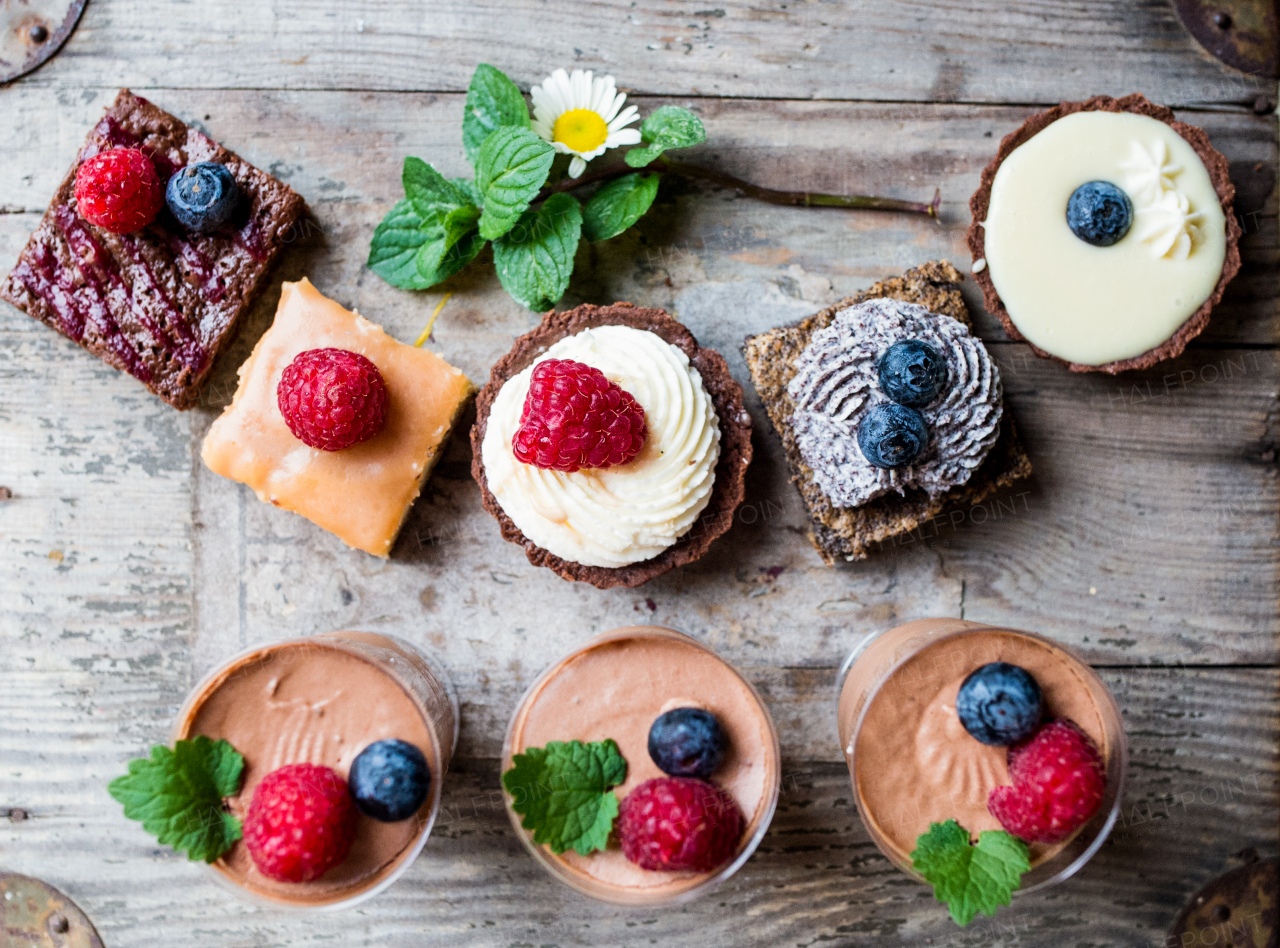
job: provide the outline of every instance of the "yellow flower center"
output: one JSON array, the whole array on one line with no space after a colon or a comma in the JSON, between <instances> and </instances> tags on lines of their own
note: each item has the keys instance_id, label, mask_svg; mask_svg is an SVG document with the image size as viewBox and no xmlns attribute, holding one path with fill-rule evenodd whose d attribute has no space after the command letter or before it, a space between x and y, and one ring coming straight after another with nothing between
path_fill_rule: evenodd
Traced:
<instances>
[{"instance_id":1,"label":"yellow flower center","mask_svg":"<svg viewBox=\"0 0 1280 948\"><path fill-rule=\"evenodd\" d=\"M605 143L608 135L607 125L599 114L589 109L574 109L563 113L555 122L553 130L553 140L563 144L573 151L581 153L592 151Z\"/></svg>"}]
</instances>

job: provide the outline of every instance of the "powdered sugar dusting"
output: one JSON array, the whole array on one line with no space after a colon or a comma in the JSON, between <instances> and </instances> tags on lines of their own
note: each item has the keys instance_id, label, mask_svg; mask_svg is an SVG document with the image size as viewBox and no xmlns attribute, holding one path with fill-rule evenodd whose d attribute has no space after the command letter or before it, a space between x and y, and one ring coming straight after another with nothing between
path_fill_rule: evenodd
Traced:
<instances>
[{"instance_id":1,"label":"powdered sugar dusting","mask_svg":"<svg viewBox=\"0 0 1280 948\"><path fill-rule=\"evenodd\" d=\"M894 490L902 495L909 488L919 488L933 497L964 483L981 464L998 438L1003 409L1000 373L983 345L958 321L915 304L875 298L838 312L829 326L814 333L796 364L797 372L787 389L797 409L790 419L800 453L813 472L817 484L836 505L854 507ZM889 401L878 385L878 362L890 346L904 339L918 339L935 347L947 360L948 386L936 401L920 410L929 430L929 444L916 463L892 470L877 468L862 455L856 438L858 424L870 409Z\"/></svg>"}]
</instances>

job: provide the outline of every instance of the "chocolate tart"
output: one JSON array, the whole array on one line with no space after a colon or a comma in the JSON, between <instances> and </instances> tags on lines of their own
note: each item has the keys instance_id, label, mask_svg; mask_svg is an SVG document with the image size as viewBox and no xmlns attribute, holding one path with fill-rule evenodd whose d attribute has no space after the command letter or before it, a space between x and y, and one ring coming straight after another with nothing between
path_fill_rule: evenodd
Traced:
<instances>
[{"instance_id":1,"label":"chocolate tart","mask_svg":"<svg viewBox=\"0 0 1280 948\"><path fill-rule=\"evenodd\" d=\"M997 154L982 172L979 188L970 199L972 221L967 233L967 242L975 263L985 261L984 230L982 223L987 217L994 178L1003 161L1016 149L1057 120L1071 114L1088 111L1127 112L1152 118L1168 125L1191 146L1206 168L1226 218L1226 253L1218 283L1207 300L1162 344L1132 358L1095 365L1070 362L1027 342L1037 356L1060 362L1074 372L1103 372L1114 374L1133 369L1142 369L1182 353L1189 341L1201 333L1207 324L1212 310L1220 301L1226 286L1240 269L1241 261L1238 244L1242 231L1233 208L1235 189L1229 178L1228 160L1211 145L1208 136L1202 129L1176 120L1172 109L1152 103L1144 95L1135 93L1118 99L1102 95L1078 102L1065 102L1030 117L1002 140ZM973 275L983 294L985 308L999 318L1007 334L1016 341L1026 341L1013 322L995 287L988 267L982 267Z\"/></svg>"},{"instance_id":2,"label":"chocolate tart","mask_svg":"<svg viewBox=\"0 0 1280 948\"><path fill-rule=\"evenodd\" d=\"M1002 488L1031 475L1031 464L1023 449L1007 409L1003 415L1000 434L984 460L966 482L934 498L919 489L908 489L904 495L889 493L856 507L837 506L822 490L801 453L789 421L796 408L786 388L796 373L795 362L815 332L830 325L838 311L874 298L887 298L918 304L935 313L951 316L971 329L972 323L959 289L963 276L947 261L931 261L906 272L903 276L890 278L798 322L746 338L743 350L753 381L776 431L781 436L791 480L796 484L811 520L809 538L827 565L843 560L863 560L876 545L904 536L950 509L977 505Z\"/></svg>"},{"instance_id":3,"label":"chocolate tart","mask_svg":"<svg viewBox=\"0 0 1280 948\"><path fill-rule=\"evenodd\" d=\"M745 473L752 457L750 416L744 408L742 386L732 378L725 360L717 351L701 347L689 330L663 310L639 307L626 302L605 306L585 304L568 311L547 313L538 327L518 338L510 352L493 366L488 382L476 397L477 420L470 433L473 452L472 474L481 489L484 508L499 522L503 539L522 546L531 564L550 569L563 578L590 583L598 588L636 587L675 568L700 560L714 541L728 530L745 493ZM534 362L550 345L587 329L609 325L618 325L651 332L683 351L699 374L718 416L721 435L720 452L711 499L689 531L656 557L622 567L588 566L560 558L530 541L508 516L489 489L483 464L482 446L493 401L504 384Z\"/></svg>"},{"instance_id":4,"label":"chocolate tart","mask_svg":"<svg viewBox=\"0 0 1280 948\"><path fill-rule=\"evenodd\" d=\"M237 322L264 287L268 273L285 246L296 237L295 227L307 208L297 192L143 98L123 89L89 135L14 267L0 287L0 297L74 341L106 363L133 376L176 409L188 409L197 403L200 389L218 355L232 337ZM225 230L207 234L192 233L178 223L165 207L149 226L128 234L113 234L86 221L78 214L73 184L82 161L115 147L138 147L150 157L162 181L187 164L211 160L227 166L240 188L243 206Z\"/></svg>"}]
</instances>

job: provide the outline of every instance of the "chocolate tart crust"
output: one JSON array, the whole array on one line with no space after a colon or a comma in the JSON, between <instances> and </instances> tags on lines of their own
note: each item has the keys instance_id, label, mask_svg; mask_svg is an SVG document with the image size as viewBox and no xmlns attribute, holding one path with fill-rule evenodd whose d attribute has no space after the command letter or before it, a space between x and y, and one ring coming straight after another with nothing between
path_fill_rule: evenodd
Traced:
<instances>
[{"instance_id":1,"label":"chocolate tart crust","mask_svg":"<svg viewBox=\"0 0 1280 948\"><path fill-rule=\"evenodd\" d=\"M947 261L932 261L870 287L790 326L781 327L747 338L742 348L754 383L783 445L790 477L797 486L811 520L810 539L828 566L839 560L864 560L875 545L910 533L949 509L975 506L1002 488L1031 475L1031 464L1021 445L1008 412L1004 413L1000 435L985 459L967 482L935 498L916 488L901 495L890 493L853 508L834 505L817 483L802 456L789 421L796 408L786 389L795 374L795 361L816 331L830 325L838 311L873 298L888 298L922 305L931 312L951 316L971 329L971 321L958 286L964 277Z\"/></svg>"},{"instance_id":2,"label":"chocolate tart crust","mask_svg":"<svg viewBox=\"0 0 1280 948\"><path fill-rule=\"evenodd\" d=\"M522 546L531 564L551 569L562 578L589 583L598 588L635 587L677 567L694 562L705 554L713 542L728 530L745 493L745 472L752 458L751 419L744 406L742 386L731 377L726 361L717 351L700 347L692 333L665 311L621 302L606 306L585 304L568 311L546 313L539 326L517 339L511 351L493 366L489 380L476 398L477 421L471 429L472 475L481 488L483 506L499 523L503 539ZM482 445L492 405L502 385L533 363L552 344L592 327L618 325L649 331L682 350L699 373L718 415L721 434L720 454L710 501L690 530L656 557L623 567L610 568L583 565L558 557L529 540L507 515L488 487L482 456Z\"/></svg>"},{"instance_id":3,"label":"chocolate tart crust","mask_svg":"<svg viewBox=\"0 0 1280 948\"><path fill-rule=\"evenodd\" d=\"M1190 340L1201 333L1207 324L1212 310L1220 301L1226 286L1240 269L1241 261L1238 244L1242 231L1233 206L1235 189L1229 178L1228 160L1212 146L1206 133L1200 128L1176 120L1172 109L1152 103L1145 96L1135 93L1118 99L1107 96L1096 96L1086 101L1062 103L1055 107L1031 116L1019 127L1003 138L997 154L982 172L980 186L970 200L972 220L966 237L974 262L985 259L984 230L981 223L987 216L994 177L1003 161L1018 147L1058 119L1074 113L1089 111L1126 112L1154 118L1168 125L1191 145L1208 171L1226 218L1226 254L1218 283L1208 299L1183 323L1176 333L1159 346L1132 358L1098 365L1088 365L1070 362L1028 343L1036 355L1062 363L1074 372L1103 372L1114 374L1133 369L1141 369L1181 354ZM999 318L1009 336L1016 341L1026 341L1016 328L994 286L988 266L973 275L982 290L986 309Z\"/></svg>"}]
</instances>

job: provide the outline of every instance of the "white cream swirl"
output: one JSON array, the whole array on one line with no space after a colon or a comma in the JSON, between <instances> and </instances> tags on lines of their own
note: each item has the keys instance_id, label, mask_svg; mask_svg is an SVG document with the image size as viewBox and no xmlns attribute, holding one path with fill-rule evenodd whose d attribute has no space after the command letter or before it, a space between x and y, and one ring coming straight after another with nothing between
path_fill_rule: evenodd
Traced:
<instances>
[{"instance_id":1,"label":"white cream swirl","mask_svg":"<svg viewBox=\"0 0 1280 948\"><path fill-rule=\"evenodd\" d=\"M481 448L488 487L506 513L527 538L558 557L581 565L615 568L654 558L687 533L710 500L720 448L719 420L700 375L683 351L650 332L623 326L601 326L555 342L536 360L571 359L598 369L632 395L645 411L647 434L641 453L628 464L601 470L585 470L569 473L543 469L516 461L511 447L529 388L533 364L506 382L493 402Z\"/></svg>"},{"instance_id":2,"label":"white cream swirl","mask_svg":"<svg viewBox=\"0 0 1280 948\"><path fill-rule=\"evenodd\" d=\"M1000 374L985 348L959 321L915 304L886 299L873 299L838 312L830 325L814 334L796 362L797 371L787 389L797 409L790 420L800 452L824 493L837 505L855 507L888 492L919 488L933 497L967 481L998 439L1003 407ZM865 459L857 443L857 426L871 408L890 401L879 388L878 362L892 344L914 338L933 346L946 359L949 378L942 394L921 410L930 438L923 454L912 464L890 470L878 468Z\"/></svg>"}]
</instances>

